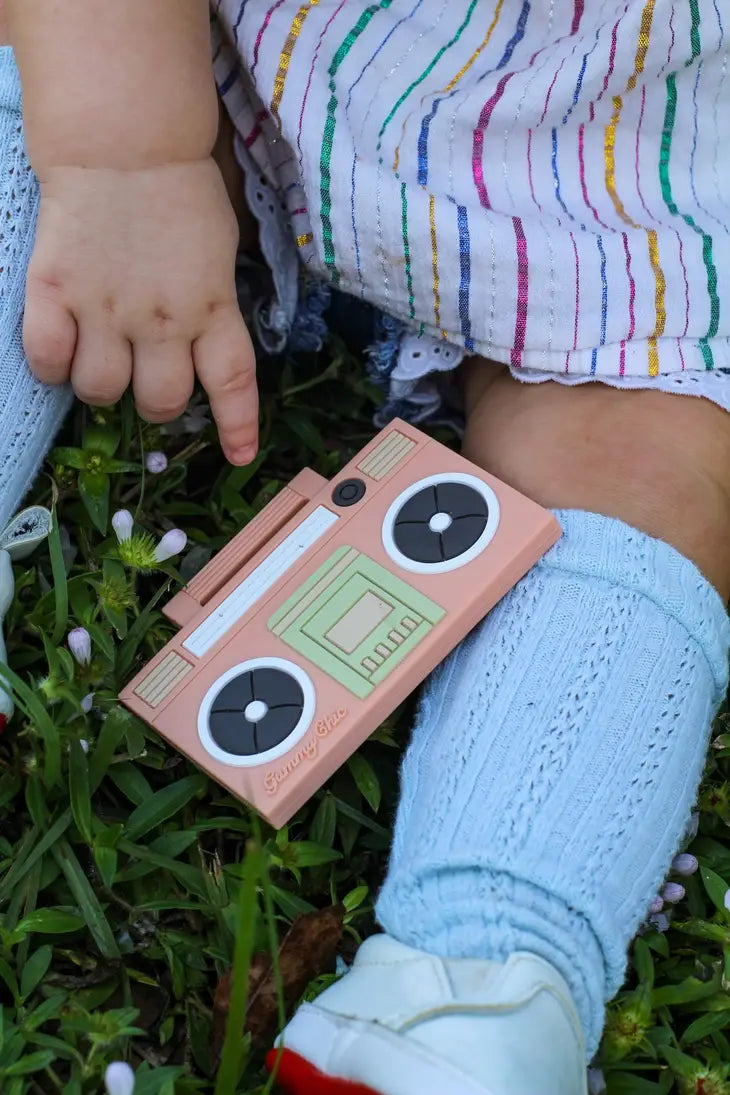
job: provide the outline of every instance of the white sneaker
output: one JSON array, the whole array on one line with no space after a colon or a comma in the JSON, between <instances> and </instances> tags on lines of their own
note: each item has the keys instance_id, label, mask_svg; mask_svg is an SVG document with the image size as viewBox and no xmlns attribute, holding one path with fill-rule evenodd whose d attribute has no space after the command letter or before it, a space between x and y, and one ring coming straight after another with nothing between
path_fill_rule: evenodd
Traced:
<instances>
[{"instance_id":1,"label":"white sneaker","mask_svg":"<svg viewBox=\"0 0 730 1095\"><path fill-rule=\"evenodd\" d=\"M586 1059L581 1028L566 982L548 962L528 953L514 953L505 964L470 959L442 960L401 944L386 935L377 935L364 942L350 971L311 1004L302 1005L278 1041L284 1050L272 1050L266 1063L272 1071L278 1060L277 1083L288 1095L586 1095Z\"/></svg>"}]
</instances>

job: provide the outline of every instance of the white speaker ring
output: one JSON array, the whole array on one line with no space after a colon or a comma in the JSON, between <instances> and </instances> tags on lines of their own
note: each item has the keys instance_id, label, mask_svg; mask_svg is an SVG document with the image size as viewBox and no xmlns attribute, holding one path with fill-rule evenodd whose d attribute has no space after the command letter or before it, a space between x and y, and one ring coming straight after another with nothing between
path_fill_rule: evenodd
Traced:
<instances>
[{"instance_id":1,"label":"white speaker ring","mask_svg":"<svg viewBox=\"0 0 730 1095\"><path fill-rule=\"evenodd\" d=\"M317 703L314 685L306 672L292 661L274 657L262 657L245 661L230 668L211 685L202 700L198 714L198 733L201 743L208 754L220 762L231 767L252 768L268 764L289 752L304 736L311 725ZM252 733L275 740L280 737L282 720L287 719L286 735L272 747L258 752L235 753L221 747L220 741L235 735L239 722L241 734L250 740L251 726L246 724L245 715L247 711L262 716ZM241 698L224 708L218 702L228 686L240 681ZM266 679L265 696L247 690L246 678L254 682ZM279 731L274 727L268 730L261 724L278 719ZM212 719L222 723L224 732L211 730ZM277 697L276 674L281 674L279 681L281 688Z\"/></svg>"},{"instance_id":2,"label":"white speaker ring","mask_svg":"<svg viewBox=\"0 0 730 1095\"><path fill-rule=\"evenodd\" d=\"M492 540L499 526L500 510L498 498L493 489L476 476L461 472L442 472L416 481L394 499L383 520L382 541L387 554L397 566L409 572L427 574L442 573L459 569L480 555ZM473 513L459 511L459 506L469 505L469 499L473 500ZM447 493L458 503L455 507L442 502ZM415 520L403 520L411 510ZM405 550L407 540L411 546L412 554ZM439 487L446 488L439 499ZM442 516L450 516L451 522L445 522ZM428 502L433 490L433 504ZM465 544L462 551L458 544Z\"/></svg>"}]
</instances>

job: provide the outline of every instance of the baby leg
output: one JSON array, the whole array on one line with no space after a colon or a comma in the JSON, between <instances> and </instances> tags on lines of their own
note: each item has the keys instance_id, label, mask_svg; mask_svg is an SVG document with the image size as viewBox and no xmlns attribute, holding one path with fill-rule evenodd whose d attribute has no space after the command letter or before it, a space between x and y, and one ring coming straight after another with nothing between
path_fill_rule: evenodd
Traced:
<instances>
[{"instance_id":1,"label":"baby leg","mask_svg":"<svg viewBox=\"0 0 730 1095\"><path fill-rule=\"evenodd\" d=\"M586 1063L600 1042L605 1003L619 990L625 973L627 948L683 839L703 767L711 721L727 687L730 502L730 432L724 412L703 400L644 392L618 392L596 383L579 388L518 384L503 368L474 362L466 384L468 418L465 451L472 460L559 514L564 537L442 665L426 685L404 766L391 863L376 911L386 933L365 941L351 971L313 1004L301 1007L284 1033L279 1078L288 1095L355 1095L586 1095Z\"/></svg>"},{"instance_id":2,"label":"baby leg","mask_svg":"<svg viewBox=\"0 0 730 1095\"><path fill-rule=\"evenodd\" d=\"M730 517L730 422L725 412L706 400L645 390L621 391L596 382L570 388L553 382L536 385L517 383L502 366L476 359L464 370L467 423L464 455L540 503L554 509L578 509L614 517L668 543L692 561L727 601L730 591L730 557L727 550Z\"/></svg>"},{"instance_id":3,"label":"baby leg","mask_svg":"<svg viewBox=\"0 0 730 1095\"><path fill-rule=\"evenodd\" d=\"M710 723L727 685L728 623L724 605L730 591L730 427L724 412L704 400L649 392L621 392L595 383L576 388L522 385L497 366L474 363L467 378L466 456L539 502L558 511L565 537L447 661L428 684L404 768L392 863L378 907L380 923L400 942L446 958L485 958L504 962L513 951L535 952L557 968L571 988L591 1054L601 1034L604 1004L622 985L628 947L682 839L703 767Z\"/></svg>"}]
</instances>

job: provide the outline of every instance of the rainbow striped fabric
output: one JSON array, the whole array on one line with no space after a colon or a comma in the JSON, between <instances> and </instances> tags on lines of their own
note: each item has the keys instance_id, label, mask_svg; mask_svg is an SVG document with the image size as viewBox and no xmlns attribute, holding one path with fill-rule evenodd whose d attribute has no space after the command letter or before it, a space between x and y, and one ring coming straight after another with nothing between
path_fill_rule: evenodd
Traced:
<instances>
[{"instance_id":1,"label":"rainbow striped fabric","mask_svg":"<svg viewBox=\"0 0 730 1095\"><path fill-rule=\"evenodd\" d=\"M360 296L423 332L531 373L640 382L665 374L713 372L728 392L730 361L730 88L726 32L730 11L722 0L457 0L213 0L218 28L215 65L220 91L248 151L282 195L304 263L342 290Z\"/></svg>"}]
</instances>

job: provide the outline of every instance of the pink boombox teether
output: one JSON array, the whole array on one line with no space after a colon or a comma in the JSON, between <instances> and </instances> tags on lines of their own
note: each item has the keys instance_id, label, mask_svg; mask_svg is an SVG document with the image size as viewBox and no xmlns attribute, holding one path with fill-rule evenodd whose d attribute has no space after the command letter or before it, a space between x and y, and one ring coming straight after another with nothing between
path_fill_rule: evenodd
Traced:
<instances>
[{"instance_id":1,"label":"pink boombox teether","mask_svg":"<svg viewBox=\"0 0 730 1095\"><path fill-rule=\"evenodd\" d=\"M254 808L274 826L282 826L560 537L559 524L548 512L404 421L394 420L330 482L307 468L301 472L165 607L165 613L181 630L122 692L121 701L217 781Z\"/></svg>"}]
</instances>

